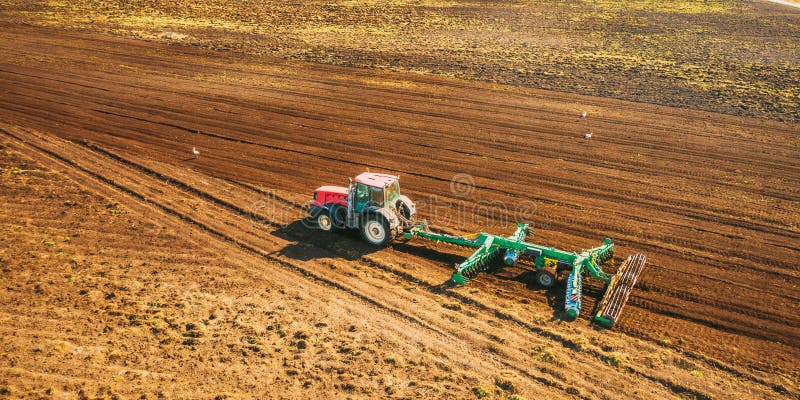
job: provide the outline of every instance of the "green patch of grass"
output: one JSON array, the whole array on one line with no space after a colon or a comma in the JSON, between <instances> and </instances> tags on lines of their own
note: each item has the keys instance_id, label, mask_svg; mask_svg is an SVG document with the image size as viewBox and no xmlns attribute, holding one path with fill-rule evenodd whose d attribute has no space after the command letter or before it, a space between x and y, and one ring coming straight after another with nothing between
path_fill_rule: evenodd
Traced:
<instances>
[{"instance_id":1,"label":"green patch of grass","mask_svg":"<svg viewBox=\"0 0 800 400\"><path fill-rule=\"evenodd\" d=\"M448 315L444 314L443 313L442 318L449 320L450 322L457 323L459 322L459 319L456 317L452 315Z\"/></svg>"},{"instance_id":2,"label":"green patch of grass","mask_svg":"<svg viewBox=\"0 0 800 400\"><path fill-rule=\"evenodd\" d=\"M622 360L619 356L612 354L605 354L601 356L601 360L607 364L614 367L618 367L622 365Z\"/></svg>"},{"instance_id":3,"label":"green patch of grass","mask_svg":"<svg viewBox=\"0 0 800 400\"><path fill-rule=\"evenodd\" d=\"M475 398L481 399L487 396L487 392L483 389L479 387L473 387L472 390L473 394L477 397Z\"/></svg>"},{"instance_id":4,"label":"green patch of grass","mask_svg":"<svg viewBox=\"0 0 800 400\"><path fill-rule=\"evenodd\" d=\"M280 324L276 324L266 327L267 331L274 331L278 336L282 338L286 336L286 332L282 329L282 325Z\"/></svg>"},{"instance_id":5,"label":"green patch of grass","mask_svg":"<svg viewBox=\"0 0 800 400\"><path fill-rule=\"evenodd\" d=\"M557 357L552 348L548 347L540 346L536 346L531 350L531 355L536 359L543 362L548 363L559 366L561 366L565 364Z\"/></svg>"},{"instance_id":6,"label":"green patch of grass","mask_svg":"<svg viewBox=\"0 0 800 400\"><path fill-rule=\"evenodd\" d=\"M509 380L502 378L496 378L494 383L498 387L504 391L509 392L514 392L515 388L512 382Z\"/></svg>"}]
</instances>

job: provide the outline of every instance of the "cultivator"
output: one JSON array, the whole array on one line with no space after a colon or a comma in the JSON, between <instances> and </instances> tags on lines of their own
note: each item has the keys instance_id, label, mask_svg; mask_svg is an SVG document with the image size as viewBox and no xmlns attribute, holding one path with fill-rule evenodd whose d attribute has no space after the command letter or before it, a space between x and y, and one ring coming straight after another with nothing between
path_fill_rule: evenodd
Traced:
<instances>
[{"instance_id":1,"label":"cultivator","mask_svg":"<svg viewBox=\"0 0 800 400\"><path fill-rule=\"evenodd\" d=\"M569 319L577 318L581 310L581 298L584 274L587 274L605 283L606 289L593 321L605 327L611 328L617 321L633 287L645 264L645 257L641 254L632 255L621 265L616 274L611 275L601 270L601 265L613 257L614 245L608 237L601 246L575 253L525 242L529 228L527 224L518 224L516 231L511 235L506 237L483 233L464 236L458 236L436 233L429 231L425 222L420 222L404 234L406 238L420 237L437 242L449 243L454 245L478 248L473 254L455 267L452 279L456 284L465 284L480 272L485 271L497 264L502 256L503 263L509 266L513 265L522 257L533 258L536 271L536 281L542 286L551 287L556 283L558 270L570 270L566 285L565 312Z\"/></svg>"}]
</instances>

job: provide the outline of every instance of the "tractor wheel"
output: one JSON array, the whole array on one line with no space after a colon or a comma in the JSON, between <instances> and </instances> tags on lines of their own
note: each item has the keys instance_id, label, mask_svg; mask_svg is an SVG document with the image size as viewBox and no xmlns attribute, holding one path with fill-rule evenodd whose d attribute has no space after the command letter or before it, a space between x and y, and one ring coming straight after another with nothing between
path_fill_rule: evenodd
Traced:
<instances>
[{"instance_id":1,"label":"tractor wheel","mask_svg":"<svg viewBox=\"0 0 800 400\"><path fill-rule=\"evenodd\" d=\"M392 239L389 225L384 217L377 215L370 215L362 226L361 231L361 236L366 242L376 246L386 246Z\"/></svg>"},{"instance_id":2,"label":"tractor wheel","mask_svg":"<svg viewBox=\"0 0 800 400\"><path fill-rule=\"evenodd\" d=\"M316 219L317 224L320 230L327 232L333 231L334 224L330 214L327 210L323 210L319 212L319 213Z\"/></svg>"},{"instance_id":3,"label":"tractor wheel","mask_svg":"<svg viewBox=\"0 0 800 400\"><path fill-rule=\"evenodd\" d=\"M339 205L335 205L332 209L331 217L334 228L338 230L342 230L346 228L346 208Z\"/></svg>"},{"instance_id":4,"label":"tractor wheel","mask_svg":"<svg viewBox=\"0 0 800 400\"><path fill-rule=\"evenodd\" d=\"M395 205L401 221L401 223L404 227L408 227L413 226L414 222L414 216L412 211L413 207L411 200L404 196L402 196L396 201Z\"/></svg>"},{"instance_id":5,"label":"tractor wheel","mask_svg":"<svg viewBox=\"0 0 800 400\"><path fill-rule=\"evenodd\" d=\"M545 288L549 288L554 286L556 282L556 271L555 267L543 267L536 271L535 278L537 283Z\"/></svg>"},{"instance_id":6,"label":"tractor wheel","mask_svg":"<svg viewBox=\"0 0 800 400\"><path fill-rule=\"evenodd\" d=\"M400 215L403 219L407 221L411 221L412 217L413 217L409 206L401 201L398 201L397 206L398 211Z\"/></svg>"}]
</instances>

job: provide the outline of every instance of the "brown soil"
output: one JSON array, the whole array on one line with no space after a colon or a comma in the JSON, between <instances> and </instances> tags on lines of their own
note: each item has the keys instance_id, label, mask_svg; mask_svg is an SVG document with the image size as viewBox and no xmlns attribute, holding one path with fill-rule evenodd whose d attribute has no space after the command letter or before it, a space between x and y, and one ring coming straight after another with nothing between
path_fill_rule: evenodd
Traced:
<instances>
[{"instance_id":1,"label":"brown soil","mask_svg":"<svg viewBox=\"0 0 800 400\"><path fill-rule=\"evenodd\" d=\"M327 1L261 1L205 0L181 3L173 0L122 1L118 0L7 0L0 7L0 19L26 23L164 41L181 45L345 66L410 71L568 92L787 121L800 122L800 46L800 10L766 1L684 0L629 0L625 2L604 0L534 1L411 0L381 1L349 0Z\"/></svg>"},{"instance_id":2,"label":"brown soil","mask_svg":"<svg viewBox=\"0 0 800 400\"><path fill-rule=\"evenodd\" d=\"M243 57L108 36L5 24L0 31L0 142L2 146L2 325L0 389L11 396L116 396L259 397L468 397L479 387L491 396L618 398L621 393L633 398L766 398L798 396L800 341L797 256L800 174L797 125L459 80L273 60L259 65ZM375 252L352 234L325 236L298 223L312 189L323 184L341 184L365 168L400 173L405 191L434 226L456 232L510 232L516 219L532 221L537 242L574 250L592 246L608 235L618 244L617 260L633 252L645 252L649 262L619 325L612 331L593 329L587 317L602 288L594 282L587 288L583 318L571 323L561 321L562 287L547 292L531 284L523 267L482 275L464 287L447 287L452 264L469 252L415 240ZM477 189L467 197L454 196L449 182L456 172L473 175Z\"/></svg>"}]
</instances>

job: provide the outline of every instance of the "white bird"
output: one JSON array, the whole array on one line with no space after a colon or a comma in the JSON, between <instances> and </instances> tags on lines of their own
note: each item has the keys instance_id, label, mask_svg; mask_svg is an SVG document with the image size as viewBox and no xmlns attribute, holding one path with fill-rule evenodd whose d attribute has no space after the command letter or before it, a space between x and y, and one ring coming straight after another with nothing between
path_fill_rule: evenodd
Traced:
<instances>
[{"instance_id":1,"label":"white bird","mask_svg":"<svg viewBox=\"0 0 800 400\"><path fill-rule=\"evenodd\" d=\"M587 116L587 112L585 111L583 111L580 115L579 117L581 118L585 118Z\"/></svg>"},{"instance_id":2,"label":"white bird","mask_svg":"<svg viewBox=\"0 0 800 400\"><path fill-rule=\"evenodd\" d=\"M196 158L200 155L200 151L197 150L196 147L193 147L192 151L194 155L195 159Z\"/></svg>"},{"instance_id":3,"label":"white bird","mask_svg":"<svg viewBox=\"0 0 800 400\"><path fill-rule=\"evenodd\" d=\"M582 136L586 139L590 139L592 137L593 133L589 132L591 133L587 133Z\"/></svg>"}]
</instances>

